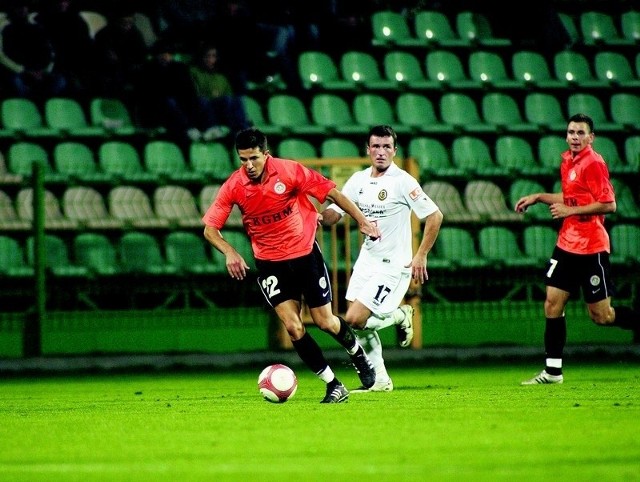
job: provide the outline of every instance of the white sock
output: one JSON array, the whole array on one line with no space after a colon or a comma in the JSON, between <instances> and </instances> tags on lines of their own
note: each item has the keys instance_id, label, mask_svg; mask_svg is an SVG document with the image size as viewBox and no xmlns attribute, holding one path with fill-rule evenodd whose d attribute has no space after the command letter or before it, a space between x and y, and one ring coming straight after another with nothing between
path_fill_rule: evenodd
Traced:
<instances>
[{"instance_id":1,"label":"white sock","mask_svg":"<svg viewBox=\"0 0 640 482\"><path fill-rule=\"evenodd\" d=\"M368 356L374 367L376 372L376 382L385 382L389 380L389 376L382 355L382 344L379 336L377 332L372 330L358 330L357 333L359 341Z\"/></svg>"},{"instance_id":2,"label":"white sock","mask_svg":"<svg viewBox=\"0 0 640 482\"><path fill-rule=\"evenodd\" d=\"M373 315L366 320L365 329L374 330L376 331L396 324L404 318L404 312L400 308L396 308L389 316L382 318Z\"/></svg>"},{"instance_id":3,"label":"white sock","mask_svg":"<svg viewBox=\"0 0 640 482\"><path fill-rule=\"evenodd\" d=\"M318 374L318 377L326 383L328 383L334 380L335 379L335 375L331 368L328 365L323 371Z\"/></svg>"}]
</instances>

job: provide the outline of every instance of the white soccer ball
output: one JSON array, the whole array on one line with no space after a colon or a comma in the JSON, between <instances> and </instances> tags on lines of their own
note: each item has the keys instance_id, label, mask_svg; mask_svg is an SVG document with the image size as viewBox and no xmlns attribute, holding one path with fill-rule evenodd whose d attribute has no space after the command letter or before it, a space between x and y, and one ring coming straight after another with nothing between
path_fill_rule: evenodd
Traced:
<instances>
[{"instance_id":1,"label":"white soccer ball","mask_svg":"<svg viewBox=\"0 0 640 482\"><path fill-rule=\"evenodd\" d=\"M283 403L293 397L296 392L298 384L296 376L292 369L285 365L281 364L273 364L265 368L260 374L258 378L258 388L265 400L275 403Z\"/></svg>"}]
</instances>

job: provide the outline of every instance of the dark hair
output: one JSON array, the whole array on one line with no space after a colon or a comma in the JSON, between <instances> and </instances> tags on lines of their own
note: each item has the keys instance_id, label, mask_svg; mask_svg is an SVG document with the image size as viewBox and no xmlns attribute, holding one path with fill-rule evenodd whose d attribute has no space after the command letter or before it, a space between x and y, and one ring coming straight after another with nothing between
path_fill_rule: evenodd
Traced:
<instances>
[{"instance_id":1,"label":"dark hair","mask_svg":"<svg viewBox=\"0 0 640 482\"><path fill-rule=\"evenodd\" d=\"M589 116L585 114L581 113L579 113L572 115L569 119L569 123L571 122L582 123L586 123L589 127L590 132L594 132L594 126L593 119Z\"/></svg>"},{"instance_id":2,"label":"dark hair","mask_svg":"<svg viewBox=\"0 0 640 482\"><path fill-rule=\"evenodd\" d=\"M267 139L264 133L255 127L251 127L239 131L236 135L235 140L235 147L237 151L239 150L257 148L263 153L268 150L268 144Z\"/></svg>"},{"instance_id":3,"label":"dark hair","mask_svg":"<svg viewBox=\"0 0 640 482\"><path fill-rule=\"evenodd\" d=\"M383 137L392 137L393 141L394 147L397 147L397 135L395 131L391 126L387 125L377 125L370 128L367 140L367 146L369 141L372 136Z\"/></svg>"}]
</instances>

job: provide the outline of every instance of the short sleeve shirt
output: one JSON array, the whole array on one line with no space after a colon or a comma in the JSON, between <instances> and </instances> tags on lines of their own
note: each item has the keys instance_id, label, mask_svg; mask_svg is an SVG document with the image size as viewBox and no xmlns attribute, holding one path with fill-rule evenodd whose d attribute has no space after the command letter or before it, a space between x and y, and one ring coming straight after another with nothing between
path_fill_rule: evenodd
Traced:
<instances>
[{"instance_id":1,"label":"short sleeve shirt","mask_svg":"<svg viewBox=\"0 0 640 482\"><path fill-rule=\"evenodd\" d=\"M212 204L202 218L205 225L221 229L225 224L234 205L238 205L241 212L243 225L251 241L255 258L267 261L276 261L292 259L309 254L312 249L317 228L317 210L308 195L322 203L326 201L328 192L337 185L319 173L297 162L267 155L262 181L258 183L251 181L243 168L237 170L224 182Z\"/></svg>"},{"instance_id":2,"label":"short sleeve shirt","mask_svg":"<svg viewBox=\"0 0 640 482\"><path fill-rule=\"evenodd\" d=\"M606 203L615 201L615 193L609 178L608 168L602 157L589 145L574 157L569 150L562 154L561 173L562 191L565 206L583 206L596 202ZM582 215L578 216L569 216L564 219L560 230L557 244L559 248L572 253L581 254L592 254L604 251L610 252L610 240L604 224L605 215Z\"/></svg>"}]
</instances>

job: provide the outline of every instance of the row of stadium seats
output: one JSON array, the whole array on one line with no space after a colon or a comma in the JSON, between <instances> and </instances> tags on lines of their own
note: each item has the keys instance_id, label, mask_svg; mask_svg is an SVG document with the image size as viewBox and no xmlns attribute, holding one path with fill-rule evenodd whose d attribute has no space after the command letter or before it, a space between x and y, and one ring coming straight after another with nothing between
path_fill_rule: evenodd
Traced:
<instances>
[{"instance_id":1,"label":"row of stadium seats","mask_svg":"<svg viewBox=\"0 0 640 482\"><path fill-rule=\"evenodd\" d=\"M462 11L457 13L453 22L446 15L437 11L424 10L416 12L411 21L406 16L394 11L381 11L373 13L371 17L372 31L372 45L386 47L423 47L440 46L475 48L482 46L496 48L512 46L510 39L496 37L491 24L486 16L478 12ZM629 10L618 15L600 11L585 10L575 15L560 11L559 18L574 44L580 44L588 46L634 46L640 42L640 11Z\"/></svg>"},{"instance_id":2,"label":"row of stadium seats","mask_svg":"<svg viewBox=\"0 0 640 482\"><path fill-rule=\"evenodd\" d=\"M178 229L162 236L140 231L128 231L114 238L101 233L87 232L77 234L69 240L54 234L46 234L44 240L46 266L55 277L82 277L111 276L133 273L149 275L213 275L226 273L224 256L204 241L200 233ZM530 268L541 269L555 245L557 233L553 227L535 224L518 230L505 226L486 226L475 231L459 226L446 226L442 228L428 262L430 269L445 269L502 267L524 269ZM0 273L7 276L23 278L33 276L35 259L34 238L29 237L23 242L9 235L0 235ZM611 238L613 249L612 264L640 264L640 225L621 223L611 227ZM225 235L251 266L255 267L248 237L240 230L226 230ZM353 259L357 257L359 241L357 231L353 229L351 238Z\"/></svg>"},{"instance_id":3,"label":"row of stadium seats","mask_svg":"<svg viewBox=\"0 0 640 482\"><path fill-rule=\"evenodd\" d=\"M219 188L220 184L211 184L203 187L195 193L182 185L162 185L147 191L138 186L126 185L111 187L104 194L95 188L87 186L66 186L59 199L50 189L44 191L45 229L66 231L89 230L125 230L130 229L165 230L202 227L201 216L208 208ZM543 204L532 206L524 215L513 212L513 207L518 199L527 194L559 189L558 181L552 186L528 179L518 179L507 184L505 188L488 179L461 180L455 183L439 180L433 180L423 184L424 191L433 198L443 212L448 223L513 223L552 222L547 209ZM6 191L0 191L0 230L23 232L31 230L33 218L33 188L21 188L13 199ZM617 198L618 212L610 215L611 219L640 222L640 204L632 188L619 178L613 178L613 183ZM243 226L239 210L233 209L227 225L233 228Z\"/></svg>"},{"instance_id":4,"label":"row of stadium seats","mask_svg":"<svg viewBox=\"0 0 640 482\"><path fill-rule=\"evenodd\" d=\"M516 50L508 55L486 50L474 50L464 54L451 50L433 50L423 53L389 49L383 56L380 62L374 53L362 51L345 51L337 62L325 51L306 51L301 53L298 60L298 71L304 86L310 88L341 91L365 88L371 90L401 90L498 89L573 89L577 87L589 89L634 89L640 85L640 54L629 56L620 52L600 50L591 56L587 54L570 50L557 52L554 56L551 67L541 52L527 50Z\"/></svg>"}]
</instances>

